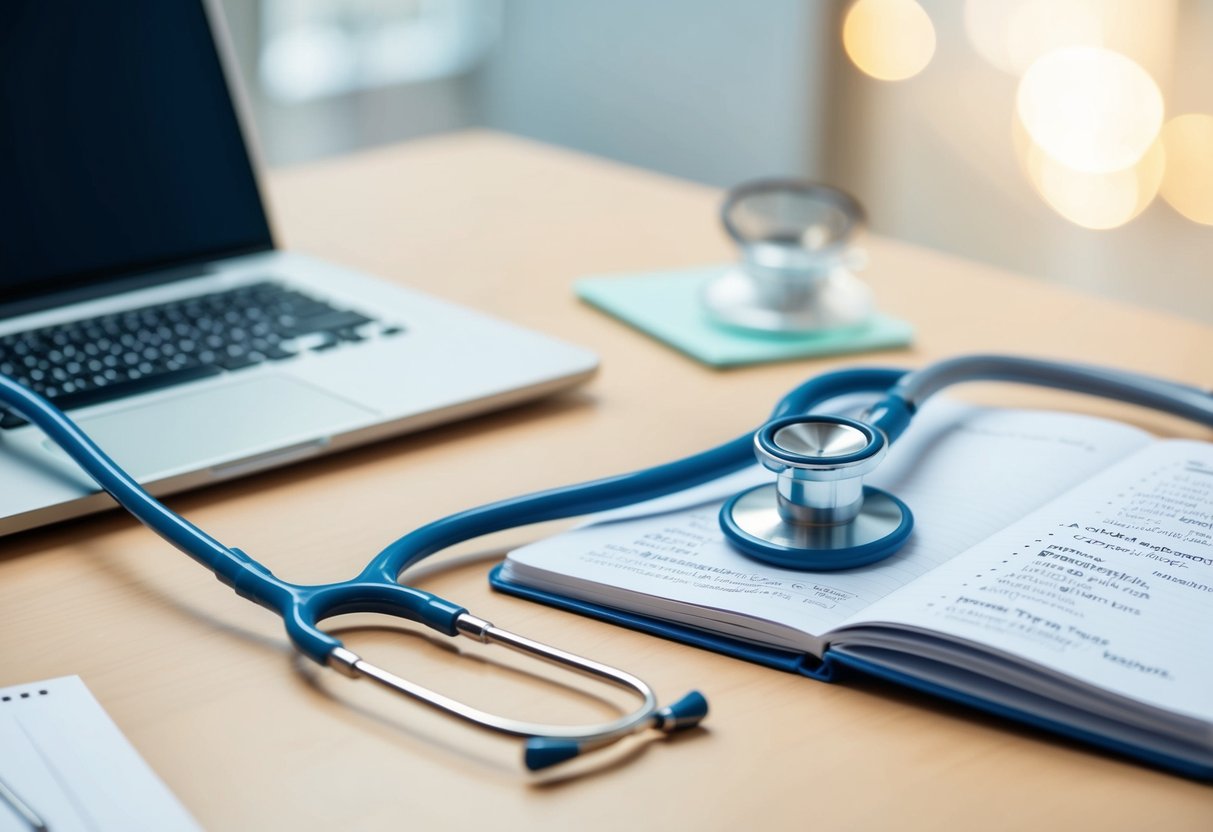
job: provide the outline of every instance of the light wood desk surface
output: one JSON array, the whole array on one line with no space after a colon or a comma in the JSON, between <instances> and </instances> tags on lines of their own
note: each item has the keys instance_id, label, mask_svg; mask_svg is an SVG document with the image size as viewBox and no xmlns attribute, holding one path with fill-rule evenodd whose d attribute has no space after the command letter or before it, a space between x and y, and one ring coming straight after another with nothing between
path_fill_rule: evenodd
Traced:
<instances>
[{"instance_id":1,"label":"light wood desk surface","mask_svg":"<svg viewBox=\"0 0 1213 832\"><path fill-rule=\"evenodd\" d=\"M1018 727L875 683L824 685L494 594L484 578L495 552L538 533L514 532L443 555L412 578L499 624L636 672L669 700L696 686L709 696L713 711L703 731L576 762L571 772L537 780L521 770L517 742L493 738L294 659L276 617L238 598L204 571L123 516L113 513L0 541L0 685L78 673L166 783L208 829L676 828L1105 828L1213 828L1213 789ZM1032 353L1159 373L1210 386L1213 329L1076 293L893 241L869 238L870 279L883 309L913 321L919 333L913 350L720 372L706 369L576 302L570 284L581 274L691 266L733 257L714 216L720 194L707 188L492 134L472 133L426 140L271 175L268 183L284 244L384 276L587 346L602 355L602 371L588 386L562 397L175 498L170 503L227 544L243 547L288 580L346 579L387 542L423 520L504 496L641 467L701 449L754 427L783 390L826 367L853 362L909 366L952 354L985 351ZM351 634L351 647L441 688L537 716L535 687L494 676L486 661L456 662L445 645L406 635L398 652L376 633ZM981 395L1013 404L1059 404L1114 414L1154 429L1210 438L1210 434L1146 412L1004 387ZM601 716L598 706L584 701L556 707L556 715Z\"/></svg>"}]
</instances>

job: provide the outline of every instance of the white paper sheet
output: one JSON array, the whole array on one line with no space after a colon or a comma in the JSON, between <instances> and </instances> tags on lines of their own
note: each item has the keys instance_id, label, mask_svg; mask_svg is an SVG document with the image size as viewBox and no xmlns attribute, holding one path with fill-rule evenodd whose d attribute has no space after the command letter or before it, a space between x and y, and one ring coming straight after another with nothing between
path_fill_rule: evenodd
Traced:
<instances>
[{"instance_id":1,"label":"white paper sheet","mask_svg":"<svg viewBox=\"0 0 1213 832\"><path fill-rule=\"evenodd\" d=\"M0 779L54 832L99 832L103 830L156 830L160 832L201 829L136 751L78 677L72 676L0 689ZM0 799L0 832L29 832L33 827L5 802Z\"/></svg>"},{"instance_id":2,"label":"white paper sheet","mask_svg":"<svg viewBox=\"0 0 1213 832\"><path fill-rule=\"evenodd\" d=\"M1103 690L1213 723L1213 535L1213 445L1177 440L1151 445L862 613L863 621L882 621L948 634L1022 658Z\"/></svg>"}]
</instances>

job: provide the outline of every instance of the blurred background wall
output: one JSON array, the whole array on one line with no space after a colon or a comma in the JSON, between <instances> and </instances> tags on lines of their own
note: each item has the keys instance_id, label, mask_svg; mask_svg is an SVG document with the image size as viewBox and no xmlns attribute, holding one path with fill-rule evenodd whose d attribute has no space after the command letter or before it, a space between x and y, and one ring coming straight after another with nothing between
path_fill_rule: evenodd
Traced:
<instances>
[{"instance_id":1,"label":"blurred background wall","mask_svg":"<svg viewBox=\"0 0 1213 832\"><path fill-rule=\"evenodd\" d=\"M1184 217L1154 193L1163 179L1162 141L1129 170L1077 175L1041 154L1017 114L1017 96L1029 64L1057 47L1086 46L1112 49L1136 63L1158 87L1168 120L1183 113L1213 114L1213 2L1209 0L811 0L612 0L223 0L267 163L280 166L434 133L477 126L503 130L723 187L758 175L786 174L817 179L851 190L865 203L876 231L1036 276L1213 322L1213 227ZM930 34L926 64L905 80L880 80L864 60L892 60ZM1197 132L1195 165L1185 174L1176 158L1166 161L1166 175L1200 189L1202 162L1213 171L1213 136Z\"/></svg>"}]
</instances>

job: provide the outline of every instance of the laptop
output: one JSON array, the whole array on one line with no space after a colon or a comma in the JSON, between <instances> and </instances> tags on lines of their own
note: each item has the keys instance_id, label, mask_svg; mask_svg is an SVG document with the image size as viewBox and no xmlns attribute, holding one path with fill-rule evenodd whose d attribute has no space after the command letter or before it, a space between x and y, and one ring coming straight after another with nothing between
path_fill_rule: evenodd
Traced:
<instances>
[{"instance_id":1,"label":"laptop","mask_svg":"<svg viewBox=\"0 0 1213 832\"><path fill-rule=\"evenodd\" d=\"M155 0L47 2L8 0L0 16L0 370L50 397L151 490L160 495L262 470L549 394L587 379L598 366L593 353L347 268L276 248L233 97L235 75L217 13L208 3ZM35 428L10 411L0 414L0 535L108 508L113 502Z\"/></svg>"}]
</instances>

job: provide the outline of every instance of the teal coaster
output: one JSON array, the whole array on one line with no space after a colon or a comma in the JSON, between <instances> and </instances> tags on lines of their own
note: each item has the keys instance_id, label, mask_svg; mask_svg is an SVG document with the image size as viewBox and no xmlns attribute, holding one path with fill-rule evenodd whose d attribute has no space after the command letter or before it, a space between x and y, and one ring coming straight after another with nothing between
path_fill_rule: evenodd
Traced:
<instances>
[{"instance_id":1,"label":"teal coaster","mask_svg":"<svg viewBox=\"0 0 1213 832\"><path fill-rule=\"evenodd\" d=\"M699 298L704 284L731 267L720 265L666 272L584 277L574 285L578 297L639 330L710 366L721 367L907 346L911 341L914 329L906 322L878 314L862 326L812 335L798 335L755 333L725 327L710 321Z\"/></svg>"}]
</instances>

